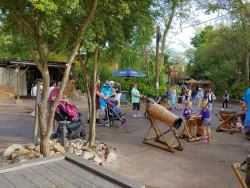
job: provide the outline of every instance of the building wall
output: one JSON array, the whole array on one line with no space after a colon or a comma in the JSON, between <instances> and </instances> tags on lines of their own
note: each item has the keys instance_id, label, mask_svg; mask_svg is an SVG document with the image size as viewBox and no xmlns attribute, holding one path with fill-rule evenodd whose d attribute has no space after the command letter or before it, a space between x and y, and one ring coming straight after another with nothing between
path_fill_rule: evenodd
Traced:
<instances>
[{"instance_id":1,"label":"building wall","mask_svg":"<svg viewBox=\"0 0 250 188\"><path fill-rule=\"evenodd\" d=\"M15 91L15 96L17 93L17 73L16 73L14 68L6 68L0 67L0 83L2 86L9 87L14 87ZM26 70L20 70L20 95L23 96L27 96L27 89L26 76L26 72L23 72ZM9 89L4 89L7 90Z\"/></svg>"}]
</instances>

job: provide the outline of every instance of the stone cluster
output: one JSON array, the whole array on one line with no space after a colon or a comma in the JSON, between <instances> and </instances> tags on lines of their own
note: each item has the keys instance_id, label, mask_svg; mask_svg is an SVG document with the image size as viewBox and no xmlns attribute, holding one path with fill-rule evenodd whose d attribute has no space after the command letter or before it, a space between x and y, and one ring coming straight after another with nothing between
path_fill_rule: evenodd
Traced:
<instances>
[{"instance_id":1,"label":"stone cluster","mask_svg":"<svg viewBox=\"0 0 250 188\"><path fill-rule=\"evenodd\" d=\"M96 164L103 166L106 166L106 163L116 160L117 156L116 152L116 148L107 145L106 143L102 142L95 141L93 147L89 147L89 143L85 139L81 139L69 140L66 147L61 146L61 140L57 139L49 140L50 155L54 155L66 152L72 153L81 157L88 160L92 161ZM14 144L8 147L3 154L3 159L0 163L0 166L13 163L23 162L25 161L43 157L43 156L40 152L40 144L36 146L32 143L28 143L30 144L24 145Z\"/></svg>"}]
</instances>

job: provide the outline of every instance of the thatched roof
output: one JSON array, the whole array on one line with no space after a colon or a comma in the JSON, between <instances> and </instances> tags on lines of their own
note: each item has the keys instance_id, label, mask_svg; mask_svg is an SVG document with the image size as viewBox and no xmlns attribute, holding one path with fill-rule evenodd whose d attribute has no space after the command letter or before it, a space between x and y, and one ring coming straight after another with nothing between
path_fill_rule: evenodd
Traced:
<instances>
[{"instance_id":1,"label":"thatched roof","mask_svg":"<svg viewBox=\"0 0 250 188\"><path fill-rule=\"evenodd\" d=\"M190 84L197 83L201 83L199 82L198 81L194 79L191 79L188 81L184 83Z\"/></svg>"},{"instance_id":2,"label":"thatched roof","mask_svg":"<svg viewBox=\"0 0 250 188\"><path fill-rule=\"evenodd\" d=\"M211 84L213 83L209 80L207 80L202 83L204 84Z\"/></svg>"}]
</instances>

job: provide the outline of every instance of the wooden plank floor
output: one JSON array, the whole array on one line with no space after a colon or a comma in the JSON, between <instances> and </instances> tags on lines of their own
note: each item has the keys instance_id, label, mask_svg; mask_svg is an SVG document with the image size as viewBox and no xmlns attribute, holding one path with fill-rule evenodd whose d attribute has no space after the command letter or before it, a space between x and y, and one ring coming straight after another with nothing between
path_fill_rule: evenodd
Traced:
<instances>
[{"instance_id":1,"label":"wooden plank floor","mask_svg":"<svg viewBox=\"0 0 250 188\"><path fill-rule=\"evenodd\" d=\"M69 188L78 188L82 187L87 188L120 188L124 187L129 188L143 188L144 186L134 181L121 176L109 170L99 166L93 163L78 156L71 154L66 154L61 155L48 157L49 158L42 158L6 166L0 168L0 188L9 188L13 187L22 188L52 187Z\"/></svg>"}]
</instances>

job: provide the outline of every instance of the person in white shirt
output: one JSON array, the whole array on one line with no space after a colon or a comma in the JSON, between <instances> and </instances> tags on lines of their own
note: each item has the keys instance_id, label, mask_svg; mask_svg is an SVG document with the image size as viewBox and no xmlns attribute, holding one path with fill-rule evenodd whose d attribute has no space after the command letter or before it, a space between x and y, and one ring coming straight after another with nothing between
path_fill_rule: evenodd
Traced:
<instances>
[{"instance_id":1,"label":"person in white shirt","mask_svg":"<svg viewBox=\"0 0 250 188\"><path fill-rule=\"evenodd\" d=\"M36 102L37 85L37 82L36 85L32 88L31 92L31 96L33 96ZM43 86L43 81L44 80L40 79L37 81L41 82L40 89L40 102L42 100L42 96ZM31 115L35 117L35 109L31 114Z\"/></svg>"}]
</instances>

